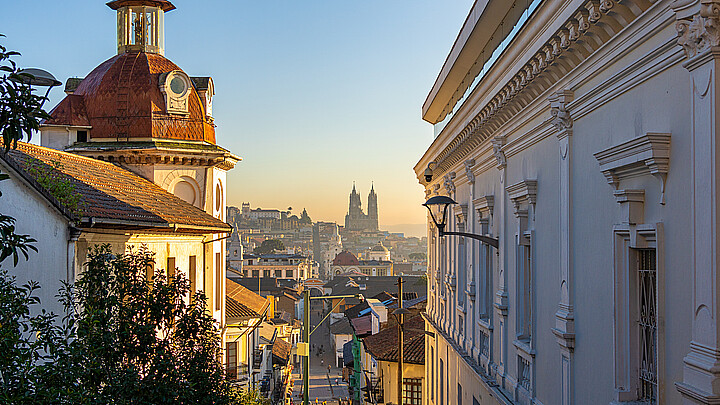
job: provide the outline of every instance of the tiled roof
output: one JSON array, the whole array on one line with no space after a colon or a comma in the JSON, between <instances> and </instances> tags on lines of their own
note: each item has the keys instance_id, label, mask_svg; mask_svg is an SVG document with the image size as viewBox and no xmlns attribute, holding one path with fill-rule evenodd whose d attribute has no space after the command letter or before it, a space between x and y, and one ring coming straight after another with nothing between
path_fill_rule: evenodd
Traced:
<instances>
[{"instance_id":1,"label":"tiled roof","mask_svg":"<svg viewBox=\"0 0 720 405\"><path fill-rule=\"evenodd\" d=\"M249 308L245 305L237 301L230 297L226 296L226 319L260 318L260 315L258 313Z\"/></svg>"},{"instance_id":2,"label":"tiled roof","mask_svg":"<svg viewBox=\"0 0 720 405\"><path fill-rule=\"evenodd\" d=\"M83 97L73 94L65 97L50 113L52 118L45 121L44 124L49 125L78 126L89 127L90 123L88 119Z\"/></svg>"},{"instance_id":3,"label":"tiled roof","mask_svg":"<svg viewBox=\"0 0 720 405\"><path fill-rule=\"evenodd\" d=\"M278 360L282 365L287 364L291 353L292 348L291 344L279 338L276 338L273 344L272 351L273 356L274 360Z\"/></svg>"},{"instance_id":4,"label":"tiled roof","mask_svg":"<svg viewBox=\"0 0 720 405\"><path fill-rule=\"evenodd\" d=\"M33 174L29 172L36 165L42 171L47 170L50 175L57 178L63 178L73 183L80 198L79 207L82 211L81 218L80 226L109 227L116 229L123 227L198 233L219 232L227 232L232 229L229 225L161 188L157 185L127 170L109 163L27 143L18 142L17 149L10 149L9 153L0 152L0 158L4 160L50 200L56 202L50 193L37 183Z\"/></svg>"},{"instance_id":5,"label":"tiled roof","mask_svg":"<svg viewBox=\"0 0 720 405\"><path fill-rule=\"evenodd\" d=\"M165 99L159 88L160 75L181 69L175 64L161 55L142 52L127 52L113 57L102 63L83 79L70 97L83 98L89 123L92 127L88 138L96 140L111 140L137 138L171 139L189 141L205 141L215 144L215 132L214 125L208 121L200 98L194 86L191 86L188 101L188 115L168 114L165 108ZM52 117L46 124L71 125L71 115L67 115L67 104L64 99L51 113Z\"/></svg>"},{"instance_id":6,"label":"tiled roof","mask_svg":"<svg viewBox=\"0 0 720 405\"><path fill-rule=\"evenodd\" d=\"M353 329L348 318L344 317L336 322L330 325L330 333L333 335L353 335Z\"/></svg>"},{"instance_id":7,"label":"tiled roof","mask_svg":"<svg viewBox=\"0 0 720 405\"><path fill-rule=\"evenodd\" d=\"M260 314L264 313L268 304L268 300L232 280L226 278L226 296L246 306L257 313Z\"/></svg>"},{"instance_id":8,"label":"tiled roof","mask_svg":"<svg viewBox=\"0 0 720 405\"><path fill-rule=\"evenodd\" d=\"M415 315L405 320L404 327L404 362L416 364L424 364L425 361L424 332L425 327L423 318L419 315ZM374 335L363 338L363 343L367 351L377 360L396 362L398 361L398 328L396 327L386 327Z\"/></svg>"}]
</instances>

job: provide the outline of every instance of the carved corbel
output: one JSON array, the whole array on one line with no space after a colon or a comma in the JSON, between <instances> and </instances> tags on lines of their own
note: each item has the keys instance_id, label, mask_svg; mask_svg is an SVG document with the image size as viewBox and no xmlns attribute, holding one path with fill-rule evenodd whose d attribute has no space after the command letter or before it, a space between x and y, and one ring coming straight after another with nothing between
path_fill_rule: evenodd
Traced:
<instances>
[{"instance_id":1,"label":"carved corbel","mask_svg":"<svg viewBox=\"0 0 720 405\"><path fill-rule=\"evenodd\" d=\"M450 173L444 176L444 181L443 185L445 189L448 196L451 196L455 193L456 189L454 182L454 180L456 177L456 173L454 172L450 172Z\"/></svg>"},{"instance_id":2,"label":"carved corbel","mask_svg":"<svg viewBox=\"0 0 720 405\"><path fill-rule=\"evenodd\" d=\"M501 170L505 169L507 165L507 160L505 155L502 149L506 141L506 137L502 136L496 136L491 141L493 148L493 153L496 159L497 164L497 168Z\"/></svg>"},{"instance_id":3,"label":"carved corbel","mask_svg":"<svg viewBox=\"0 0 720 405\"><path fill-rule=\"evenodd\" d=\"M561 90L550 97L549 100L551 107L551 116L550 121L557 131L557 136L559 140L572 135L573 121L568 110L568 105L573 99L573 92L569 90ZM561 150L561 154L565 157Z\"/></svg>"},{"instance_id":4,"label":"carved corbel","mask_svg":"<svg viewBox=\"0 0 720 405\"><path fill-rule=\"evenodd\" d=\"M476 183L475 182L475 176L473 172L472 173L472 168L475 164L475 160L473 159L469 159L464 162L465 172L469 182L472 184Z\"/></svg>"}]
</instances>

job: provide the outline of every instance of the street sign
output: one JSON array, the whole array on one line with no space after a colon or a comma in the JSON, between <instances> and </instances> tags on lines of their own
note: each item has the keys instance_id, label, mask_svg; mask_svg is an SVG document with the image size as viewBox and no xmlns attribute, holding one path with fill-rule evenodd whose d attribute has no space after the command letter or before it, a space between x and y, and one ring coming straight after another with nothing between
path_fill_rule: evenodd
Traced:
<instances>
[{"instance_id":1,"label":"street sign","mask_svg":"<svg viewBox=\"0 0 720 405\"><path fill-rule=\"evenodd\" d=\"M297 345L297 355L302 356L309 356L308 343L302 342L298 342Z\"/></svg>"}]
</instances>

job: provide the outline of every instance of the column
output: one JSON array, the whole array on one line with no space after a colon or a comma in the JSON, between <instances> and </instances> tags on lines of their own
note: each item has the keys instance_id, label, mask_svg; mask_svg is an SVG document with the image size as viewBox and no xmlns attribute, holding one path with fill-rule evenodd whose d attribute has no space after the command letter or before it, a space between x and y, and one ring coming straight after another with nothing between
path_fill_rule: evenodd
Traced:
<instances>
[{"instance_id":1,"label":"column","mask_svg":"<svg viewBox=\"0 0 720 405\"><path fill-rule=\"evenodd\" d=\"M559 220L559 269L560 277L559 282L560 300L556 314L556 327L552 329L560 346L561 360L561 405L572 405L572 365L575 336L574 325L573 292L573 283L572 274L573 268L571 243L572 239L572 147L573 121L567 108L573 97L573 92L569 90L561 90L549 98L551 109L551 117L550 122L556 130L556 134L559 142L560 161Z\"/></svg>"},{"instance_id":2,"label":"column","mask_svg":"<svg viewBox=\"0 0 720 405\"><path fill-rule=\"evenodd\" d=\"M692 122L689 126L692 143L691 149L693 173L691 183L693 218L692 280L693 284L692 311L692 338L689 352L684 359L683 381L676 383L676 387L683 396L683 404L701 404L718 403L720 399L720 321L720 300L717 282L719 274L718 267L720 260L720 239L716 238L720 231L720 130L720 122L717 118L720 95L719 71L720 65L720 0L702 0L697 4L686 0L673 3L677 18L678 44L682 46L688 59L683 65L690 73L692 81L692 97L690 106L692 111Z\"/></svg>"},{"instance_id":3,"label":"column","mask_svg":"<svg viewBox=\"0 0 720 405\"><path fill-rule=\"evenodd\" d=\"M497 337L499 344L500 357L497 370L498 376L502 381L504 387L504 378L507 365L507 352L508 346L507 325L508 296L507 285L506 263L507 253L507 245L504 233L506 225L506 211L507 199L505 190L507 161L503 150L506 140L505 136L497 136L492 139L493 152L496 159L497 167L500 172L499 200L497 212L497 230L496 234L499 240L497 267L497 274L498 286L495 295L494 306L498 315Z\"/></svg>"}]
</instances>

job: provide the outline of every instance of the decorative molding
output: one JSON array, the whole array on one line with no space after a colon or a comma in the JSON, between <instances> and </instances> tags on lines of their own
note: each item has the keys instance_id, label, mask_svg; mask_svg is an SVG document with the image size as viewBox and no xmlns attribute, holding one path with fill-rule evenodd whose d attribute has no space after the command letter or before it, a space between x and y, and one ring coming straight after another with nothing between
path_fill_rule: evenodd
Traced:
<instances>
[{"instance_id":1,"label":"decorative molding","mask_svg":"<svg viewBox=\"0 0 720 405\"><path fill-rule=\"evenodd\" d=\"M621 223L626 224L644 224L644 214L645 190L626 189L628 190L617 190L612 194L615 196L617 203L621 205L622 213Z\"/></svg>"},{"instance_id":2,"label":"decorative molding","mask_svg":"<svg viewBox=\"0 0 720 405\"><path fill-rule=\"evenodd\" d=\"M448 196L451 196L455 193L456 189L454 182L454 180L456 177L456 173L454 172L450 172L450 173L444 176L444 180L443 185L445 189Z\"/></svg>"},{"instance_id":3,"label":"decorative molding","mask_svg":"<svg viewBox=\"0 0 720 405\"><path fill-rule=\"evenodd\" d=\"M720 0L702 0L700 3L700 10L699 14L694 14L691 19L688 17L682 18L679 14L676 28L678 35L677 43L682 47L687 58L692 58L709 50L714 47L720 46ZM677 4L673 4L673 8L678 11L686 6L685 2L677 2Z\"/></svg>"},{"instance_id":4,"label":"decorative molding","mask_svg":"<svg viewBox=\"0 0 720 405\"><path fill-rule=\"evenodd\" d=\"M536 203L537 185L537 180L525 180L506 187L506 190L515 207L515 214L518 215L522 208L522 204L529 204L534 207Z\"/></svg>"},{"instance_id":5,"label":"decorative molding","mask_svg":"<svg viewBox=\"0 0 720 405\"><path fill-rule=\"evenodd\" d=\"M485 219L488 215L491 216L493 215L494 203L494 195L485 195L473 200L473 205L480 219Z\"/></svg>"},{"instance_id":6,"label":"decorative molding","mask_svg":"<svg viewBox=\"0 0 720 405\"><path fill-rule=\"evenodd\" d=\"M469 159L465 161L464 162L465 171L466 177L467 177L469 182L473 184L475 183L475 176L472 170L472 169L475 164L475 160L473 159Z\"/></svg>"},{"instance_id":7,"label":"decorative molding","mask_svg":"<svg viewBox=\"0 0 720 405\"><path fill-rule=\"evenodd\" d=\"M661 204L665 203L664 195L670 156L670 133L647 133L646 135L635 138L615 146L605 149L594 154L600 165L600 169L610 184L617 190L621 180L639 175L650 174L658 178L661 182Z\"/></svg>"},{"instance_id":8,"label":"decorative molding","mask_svg":"<svg viewBox=\"0 0 720 405\"><path fill-rule=\"evenodd\" d=\"M493 153L495 157L497 165L497 168L501 170L506 168L507 164L507 160L504 152L502 149L506 142L506 137L502 136L497 136L492 139Z\"/></svg>"},{"instance_id":9,"label":"decorative molding","mask_svg":"<svg viewBox=\"0 0 720 405\"><path fill-rule=\"evenodd\" d=\"M442 173L461 161L478 146L494 134L496 130L577 66L647 10L653 3L646 0L588 0L572 15L544 45L539 46L537 51L479 110L436 157L437 173Z\"/></svg>"},{"instance_id":10,"label":"decorative molding","mask_svg":"<svg viewBox=\"0 0 720 405\"><path fill-rule=\"evenodd\" d=\"M573 119L572 119L568 110L568 105L573 99L574 93L569 90L561 90L549 97L548 101L550 102L551 112L550 123L554 126L557 131L557 137L561 139L572 135ZM564 154L560 153L563 159L566 157L567 149L566 149Z\"/></svg>"},{"instance_id":11,"label":"decorative molding","mask_svg":"<svg viewBox=\"0 0 720 405\"><path fill-rule=\"evenodd\" d=\"M453 207L453 214L455 215L458 226L462 225L460 224L465 224L467 220L468 206L467 204L458 204Z\"/></svg>"}]
</instances>

